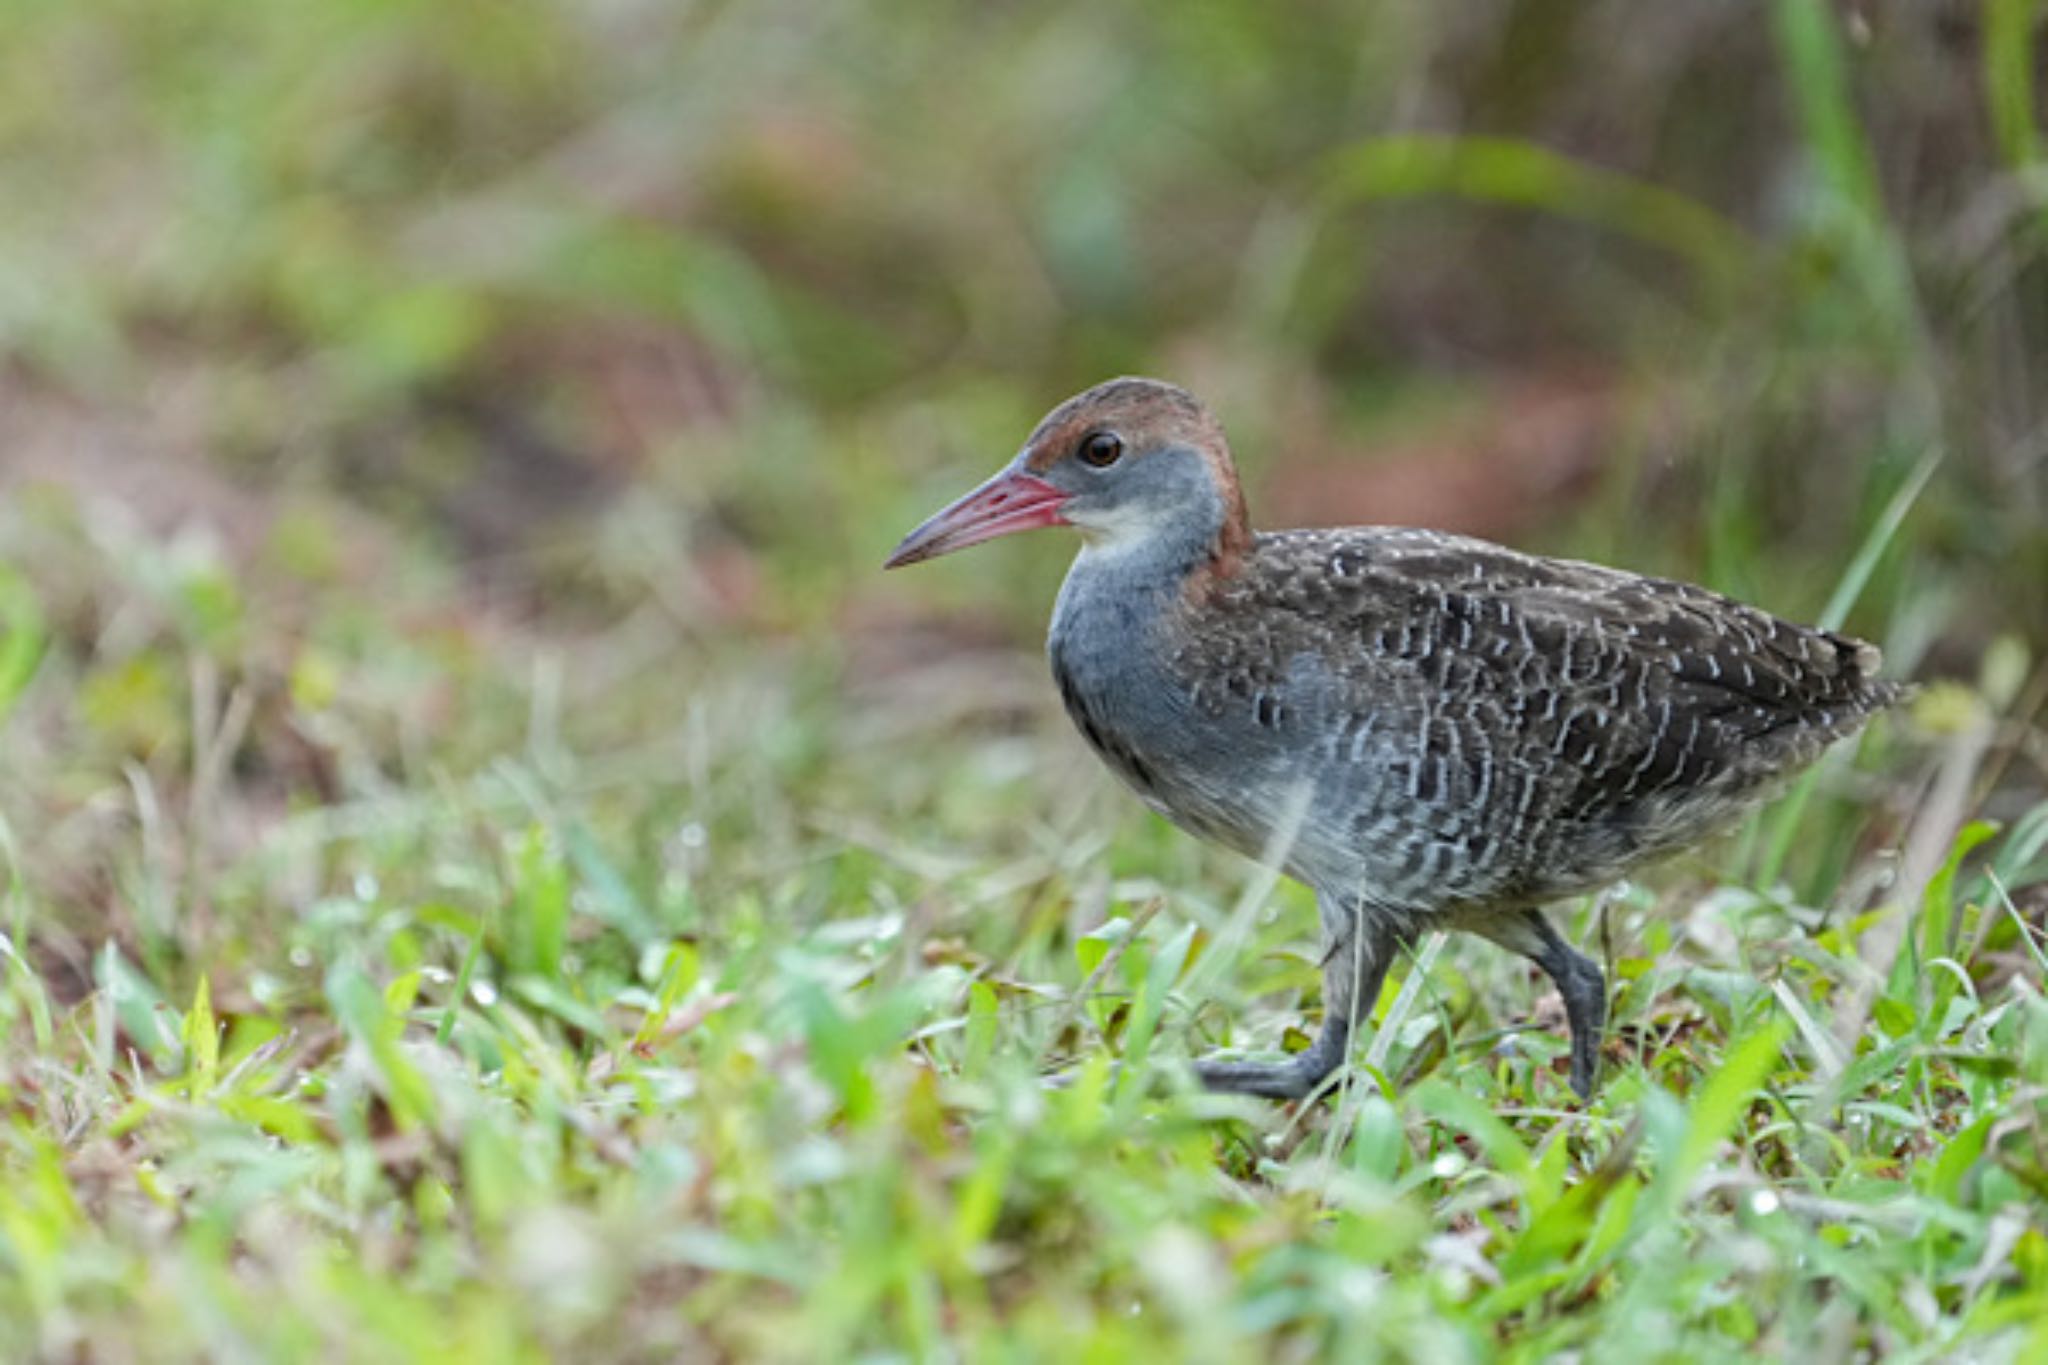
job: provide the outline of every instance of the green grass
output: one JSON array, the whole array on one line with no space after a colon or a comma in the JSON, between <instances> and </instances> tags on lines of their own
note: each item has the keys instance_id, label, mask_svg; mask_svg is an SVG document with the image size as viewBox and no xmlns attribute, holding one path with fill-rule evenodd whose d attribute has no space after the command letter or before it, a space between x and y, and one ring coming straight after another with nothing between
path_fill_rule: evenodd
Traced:
<instances>
[{"instance_id":1,"label":"green grass","mask_svg":"<svg viewBox=\"0 0 2048 1365\"><path fill-rule=\"evenodd\" d=\"M939 708L914 673L833 676L829 645L689 647L628 618L569 638L464 625L431 558L388 564L374 612L359 580L294 573L269 545L246 565L116 536L90 510L51 503L0 522L18 577L8 595L9 729L0 1308L5 1354L131 1358L947 1357L1546 1358L1560 1351L1701 1358L1825 1343L1909 1358L2013 1358L2046 1348L2048 1015L2041 930L2010 897L2048 877L2048 806L2011 825L1935 830L1943 853L1917 905L1746 891L1700 859L1576 916L1619 980L1606 1090L1588 1109L1570 1101L1555 1028L1528 1025L1542 987L1521 965L1474 941L1429 946L1389 992L1357 1083L1303 1112L1189 1092L1177 1060L1222 1042L1274 1045L1315 988L1305 898L1164 830L1108 788L1041 698L1021 731ZM1873 777L1957 743L1892 722L1865 747ZM1850 825L1843 888L1865 884L1890 837ZM978 655L987 682L1036 676L1033 660ZM1908 844L1942 812L1899 793ZM331 790L315 801L291 763L319 763ZM1965 734L1984 702L1943 693Z\"/></svg>"},{"instance_id":2,"label":"green grass","mask_svg":"<svg viewBox=\"0 0 2048 1365\"><path fill-rule=\"evenodd\" d=\"M2040 491L2043 260L2038 3L1992 0L1960 29L1793 0L1734 10L1190 3L1171 12L972 6L634 6L122 0L0 13L0 1170L0 1358L64 1360L2027 1360L2048 1357L2047 513ZM1364 469L1384 446L1459 456L1468 415L1520 432L1519 388L1584 381L1614 412L1561 514L1514 521L1518 542L1685 576L1877 639L1923 692L1728 841L1560 913L1615 983L1605 1089L1583 1107L1564 1085L1561 1011L1528 965L1475 940L1429 938L1395 969L1345 1090L1303 1110L1196 1093L1180 1062L1216 1047L1298 1047L1320 1004L1307 893L1176 834L1114 788L1058 716L1036 647L1063 550L1013 543L884 580L875 567L897 533L1007 457L1038 411L1079 385L1126 368L1172 373L1216 399L1256 485L1319 461Z\"/></svg>"}]
</instances>

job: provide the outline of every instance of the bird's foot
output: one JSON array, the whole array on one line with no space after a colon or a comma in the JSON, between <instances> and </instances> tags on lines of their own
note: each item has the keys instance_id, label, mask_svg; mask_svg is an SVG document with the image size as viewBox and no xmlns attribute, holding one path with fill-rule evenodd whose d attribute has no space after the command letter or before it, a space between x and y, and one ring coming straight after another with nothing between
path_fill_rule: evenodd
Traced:
<instances>
[{"instance_id":1,"label":"bird's foot","mask_svg":"<svg viewBox=\"0 0 2048 1365\"><path fill-rule=\"evenodd\" d=\"M1597 1087L1606 1010L1606 983L1597 963L1570 947L1540 911L1532 909L1501 921L1478 924L1474 927L1494 941L1531 959L1553 980L1566 1013L1570 1043L1569 1084L1582 1103L1589 1103Z\"/></svg>"},{"instance_id":2,"label":"bird's foot","mask_svg":"<svg viewBox=\"0 0 2048 1365\"><path fill-rule=\"evenodd\" d=\"M1230 1059L1208 1058L1195 1060L1191 1066L1204 1087L1213 1092L1282 1100L1298 1100L1316 1092L1332 1079L1332 1068L1321 1066L1306 1052L1286 1061L1270 1063ZM1089 1070L1083 1065L1044 1074L1039 1081L1046 1090L1066 1090L1075 1087ZM1123 1064L1117 1061L1105 1069L1106 1084L1115 1086Z\"/></svg>"},{"instance_id":3,"label":"bird's foot","mask_svg":"<svg viewBox=\"0 0 2048 1365\"><path fill-rule=\"evenodd\" d=\"M1571 1040L1571 1056L1569 1074L1569 1084L1583 1105L1590 1103L1598 1087L1600 1064L1599 1048L1600 1036L1596 1028L1582 1032L1574 1029Z\"/></svg>"},{"instance_id":4,"label":"bird's foot","mask_svg":"<svg viewBox=\"0 0 2048 1365\"><path fill-rule=\"evenodd\" d=\"M1193 1070L1206 1089L1221 1093L1240 1094L1272 1099L1297 1100L1316 1092L1330 1076L1333 1069L1306 1052L1286 1062L1268 1063L1229 1059L1206 1058L1193 1062Z\"/></svg>"},{"instance_id":5,"label":"bird's foot","mask_svg":"<svg viewBox=\"0 0 2048 1365\"><path fill-rule=\"evenodd\" d=\"M1561 992L1566 1006L1570 1036L1570 1060L1569 1083L1582 1103L1590 1103L1598 1087L1606 1010L1604 981L1597 967L1582 959L1572 984Z\"/></svg>"}]
</instances>

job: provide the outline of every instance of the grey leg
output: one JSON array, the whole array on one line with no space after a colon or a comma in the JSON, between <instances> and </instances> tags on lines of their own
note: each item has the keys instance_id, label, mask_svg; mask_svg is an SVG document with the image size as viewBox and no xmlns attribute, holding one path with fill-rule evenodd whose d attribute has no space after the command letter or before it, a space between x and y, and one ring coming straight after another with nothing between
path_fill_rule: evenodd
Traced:
<instances>
[{"instance_id":1,"label":"grey leg","mask_svg":"<svg viewBox=\"0 0 2048 1365\"><path fill-rule=\"evenodd\" d=\"M1495 942L1534 961L1555 983L1565 1008L1570 1033L1571 1053L1570 1084L1582 1100L1591 1100L1600 1067L1600 1051L1606 1012L1606 987L1601 967L1565 942L1542 912L1533 909L1471 925L1474 930Z\"/></svg>"},{"instance_id":2,"label":"grey leg","mask_svg":"<svg viewBox=\"0 0 2048 1365\"><path fill-rule=\"evenodd\" d=\"M1197 1076L1211 1090L1279 1099L1299 1099L1311 1093L1345 1061L1356 1021L1371 1013L1399 939L1388 930L1375 930L1357 908L1326 899L1319 900L1324 932L1324 1019L1318 1036L1308 1049L1280 1063L1204 1059L1194 1063Z\"/></svg>"}]
</instances>

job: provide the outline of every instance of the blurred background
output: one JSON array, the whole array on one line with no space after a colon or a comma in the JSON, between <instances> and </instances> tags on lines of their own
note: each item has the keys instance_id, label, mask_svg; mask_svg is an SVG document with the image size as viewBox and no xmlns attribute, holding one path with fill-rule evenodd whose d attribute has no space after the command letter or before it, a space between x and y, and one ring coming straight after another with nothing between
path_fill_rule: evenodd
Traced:
<instances>
[{"instance_id":1,"label":"blurred background","mask_svg":"<svg viewBox=\"0 0 2048 1365\"><path fill-rule=\"evenodd\" d=\"M28 708L7 777L14 816L54 830L39 846L88 903L109 904L107 786L231 784L248 809L204 838L231 849L288 813L490 763L514 733L530 753L628 751L681 724L748 738L764 784L818 778L839 811L920 809L887 775L944 742L948 720L1050 716L1032 654L1069 547L1042 536L885 579L876 566L903 530L1006 459L1045 407L1114 372L1157 373L1203 393L1230 425L1260 523L1422 522L1703 581L1802 620L1832 609L1914 675L1991 682L2022 718L2040 707L2048 613L2048 170L2037 109L2046 46L2029 0L1893 5L1189 0L1176 6L507 0L110 0L90 6L8 5L0 54L0 610L13 630L0 693ZM2042 743L2022 725L1991 783L2015 810L2042 781ZM881 726L874 769L832 777L827 760L861 724ZM749 713L763 686L793 702Z\"/></svg>"},{"instance_id":2,"label":"blurred background","mask_svg":"<svg viewBox=\"0 0 2048 1365\"><path fill-rule=\"evenodd\" d=\"M1961 594L1913 639L1960 664L1987 634L2046 622L2043 172L2030 100L2043 50L2024 0L1891 6L1464 3L1051 7L993 4L320 3L268 10L221 0L17 7L0 61L8 210L0 220L5 474L133 502L150 521L220 523L320 490L433 539L450 560L603 577L587 532L636 498L664 506L656 534L722 610L755 623L946 591L865 574L911 511L1005 458L1036 414L1070 391L1122 370L1168 374L1208 395L1229 417L1267 520L1425 521L1697 575L1796 613L1817 610L1876 511L1930 450L1943 464L1859 616L1873 630L1910 594ZM959 570L985 589L1052 551Z\"/></svg>"}]
</instances>

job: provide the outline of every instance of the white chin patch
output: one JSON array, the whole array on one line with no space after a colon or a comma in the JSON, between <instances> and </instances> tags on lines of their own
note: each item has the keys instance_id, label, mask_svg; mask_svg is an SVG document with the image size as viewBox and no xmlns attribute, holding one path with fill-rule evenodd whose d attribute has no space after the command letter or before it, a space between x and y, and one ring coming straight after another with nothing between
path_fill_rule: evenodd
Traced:
<instances>
[{"instance_id":1,"label":"white chin patch","mask_svg":"<svg viewBox=\"0 0 2048 1365\"><path fill-rule=\"evenodd\" d=\"M1085 543L1091 548L1110 549L1138 542L1155 529L1151 520L1130 507L1108 511L1069 516L1069 521L1080 533Z\"/></svg>"}]
</instances>

